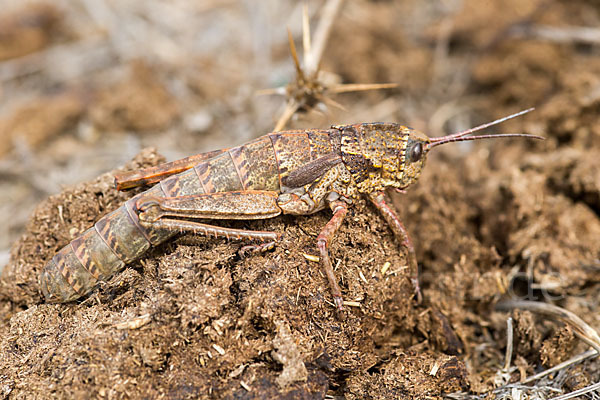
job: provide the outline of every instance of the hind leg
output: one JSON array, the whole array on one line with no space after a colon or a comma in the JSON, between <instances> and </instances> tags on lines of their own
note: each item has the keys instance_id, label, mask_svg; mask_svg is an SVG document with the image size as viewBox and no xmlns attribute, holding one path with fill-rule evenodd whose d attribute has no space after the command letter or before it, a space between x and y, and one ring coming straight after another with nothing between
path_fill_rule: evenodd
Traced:
<instances>
[{"instance_id":1,"label":"hind leg","mask_svg":"<svg viewBox=\"0 0 600 400\"><path fill-rule=\"evenodd\" d=\"M248 219L262 219L274 217L280 214L282 210L276 205L277 193L269 191L241 191L239 192L225 192L168 198L156 197L141 197L135 205L140 223L144 228L154 230L165 230L184 233L192 233L237 240L246 239L259 240L268 244L278 241L281 237L280 233L265 231L256 231L230 228L212 225L196 221L196 219Z\"/></svg>"}]
</instances>

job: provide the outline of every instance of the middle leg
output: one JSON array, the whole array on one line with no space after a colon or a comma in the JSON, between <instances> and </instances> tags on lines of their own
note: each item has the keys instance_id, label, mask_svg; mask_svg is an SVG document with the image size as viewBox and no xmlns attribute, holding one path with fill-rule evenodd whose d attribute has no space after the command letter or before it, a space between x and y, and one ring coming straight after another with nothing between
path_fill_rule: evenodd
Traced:
<instances>
[{"instance_id":1,"label":"middle leg","mask_svg":"<svg viewBox=\"0 0 600 400\"><path fill-rule=\"evenodd\" d=\"M407 255L411 278L418 304L422 301L422 297L419 284L418 265L415 252L414 247L406 229L392 208L387 204L384 191L376 192L369 195L370 199L379 211L386 221L396 237L407 250Z\"/></svg>"}]
</instances>

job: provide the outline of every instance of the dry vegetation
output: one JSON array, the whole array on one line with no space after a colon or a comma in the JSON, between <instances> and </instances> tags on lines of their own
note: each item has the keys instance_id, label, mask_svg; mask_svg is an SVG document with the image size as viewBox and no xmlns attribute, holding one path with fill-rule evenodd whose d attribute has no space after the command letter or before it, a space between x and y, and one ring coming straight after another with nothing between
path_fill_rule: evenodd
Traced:
<instances>
[{"instance_id":1,"label":"dry vegetation","mask_svg":"<svg viewBox=\"0 0 600 400\"><path fill-rule=\"evenodd\" d=\"M600 4L595 1L522 0L465 1L307 1L311 27L330 21L329 36L314 30L312 52L302 53L302 6L290 1L81 1L28 2L1 0L0 21L0 219L0 366L0 398L346 398L350 399L425 398L598 398L599 367L600 211ZM415 303L404 266L404 252L375 211L364 203L356 206L331 247L345 299L355 302L342 319L335 315L326 281L317 264L305 256L316 254L315 237L329 218L327 211L313 216L238 223L233 225L284 232L284 241L272 252L240 259L237 243L182 236L151 251L146 258L124 270L82 302L63 305L44 304L37 280L38 272L57 250L133 194L114 191L111 175L119 168L129 170L243 142L270 131L287 111L287 128L324 128L332 124L378 121L399 121L437 137L533 106L538 110L501 126L502 132L527 132L548 137L544 142L513 140L449 146L432 155L419 183L393 200L414 240L422 273L423 304ZM290 56L286 27L290 27L304 70L317 92L294 91L295 99L255 95L261 89L297 84L299 73ZM341 84L394 83L393 89L341 94ZM320 57L323 73L314 75Z\"/></svg>"}]
</instances>

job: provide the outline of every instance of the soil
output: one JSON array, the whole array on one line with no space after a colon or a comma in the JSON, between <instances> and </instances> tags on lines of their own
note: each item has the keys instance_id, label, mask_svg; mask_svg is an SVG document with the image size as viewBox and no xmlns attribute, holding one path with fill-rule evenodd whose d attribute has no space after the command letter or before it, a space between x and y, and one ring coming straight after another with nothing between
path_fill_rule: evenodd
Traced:
<instances>
[{"instance_id":1,"label":"soil","mask_svg":"<svg viewBox=\"0 0 600 400\"><path fill-rule=\"evenodd\" d=\"M3 221L11 221L1 245L11 243L10 258L0 275L0 398L312 398L439 398L448 394L493 396L505 361L507 317L513 317L514 348L511 366L503 383L516 382L588 349L569 325L528 311L498 312L493 306L508 297L548 302L570 310L598 331L600 276L600 49L596 39L578 37L571 28L600 26L600 8L596 1L463 1L461 8L449 2L434 6L417 1L346 2L334 24L322 65L347 83L397 82L396 90L342 95L335 98L348 110L301 114L289 124L290 129L379 120L403 122L434 136L465 129L535 105L536 111L497 127L497 132L525 132L545 136L545 142L520 139L449 145L432 152L419 182L403 194L389 194L416 247L423 301L414 300L405 252L372 205L355 203L329 249L345 299L354 303L339 315L333 307L327 281L313 256L318 254L314 241L331 213L232 223L228 226L283 232L283 240L270 252L240 257L240 243L183 235L149 251L146 257L126 268L81 301L67 304L45 304L38 283L39 272L58 250L141 189L119 193L113 186L113 175L216 148L238 144L268 132L278 115L281 98L256 98L254 91L276 85L293 70L286 47L285 24L297 35L301 11L285 1L252 9L235 1L196 8L176 2L163 9L131 1L109 6L113 17L152 42L123 42L122 23L111 24L91 12L64 3L17 5L3 16L0 49L3 106L0 110L0 165ZM565 393L600 380L597 360L570 367L556 388ZM320 18L320 2L309 2L314 26ZM59 71L48 53L65 58ZM164 14L174 20L160 25L157 16ZM8 46L17 38L25 43L19 48ZM197 35L207 35L200 50ZM88 62L72 57L83 52Z\"/></svg>"}]
</instances>

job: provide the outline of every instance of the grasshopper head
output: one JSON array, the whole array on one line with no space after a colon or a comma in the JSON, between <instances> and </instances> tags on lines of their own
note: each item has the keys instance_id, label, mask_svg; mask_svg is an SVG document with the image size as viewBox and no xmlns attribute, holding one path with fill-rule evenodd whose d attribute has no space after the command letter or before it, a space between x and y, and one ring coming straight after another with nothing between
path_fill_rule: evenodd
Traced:
<instances>
[{"instance_id":1,"label":"grasshopper head","mask_svg":"<svg viewBox=\"0 0 600 400\"><path fill-rule=\"evenodd\" d=\"M406 188L417 180L424 165L430 141L427 136L411 128L391 123L367 123L342 127L341 150L343 162L352 174L359 192L366 193L382 190L387 187L394 187L400 189Z\"/></svg>"},{"instance_id":2,"label":"grasshopper head","mask_svg":"<svg viewBox=\"0 0 600 400\"><path fill-rule=\"evenodd\" d=\"M390 186L400 189L404 189L411 185L417 181L425 164L426 158L430 148L429 146L431 142L429 138L424 134L416 130L406 127L401 127L404 133L402 141L403 145L402 151L398 154L397 165L393 182Z\"/></svg>"},{"instance_id":3,"label":"grasshopper head","mask_svg":"<svg viewBox=\"0 0 600 400\"><path fill-rule=\"evenodd\" d=\"M425 135L417 131L410 129L406 130L406 150L404 153L404 158L400 157L399 162L401 166L399 169L400 173L398 177L399 185L394 187L403 189L415 182L418 178L424 165L426 156L431 149L437 146L453 142L503 138L512 137L522 137L538 139L546 139L539 136L520 133L495 134L489 135L466 136L472 133L500 123L527 113L533 110L533 108L528 109L488 123L453 134L441 137L429 138Z\"/></svg>"},{"instance_id":4,"label":"grasshopper head","mask_svg":"<svg viewBox=\"0 0 600 400\"><path fill-rule=\"evenodd\" d=\"M489 135L467 136L472 133L534 110L528 109L483 125L453 134L441 137L431 138L414 129L396 124L384 124L380 123L362 124L342 127L341 150L343 162L352 174L359 192L368 193L382 190L387 187L391 187L402 190L406 188L417 181L425 164L426 156L432 148L446 143L493 138L524 137L539 139L544 139L543 137L519 133Z\"/></svg>"}]
</instances>

